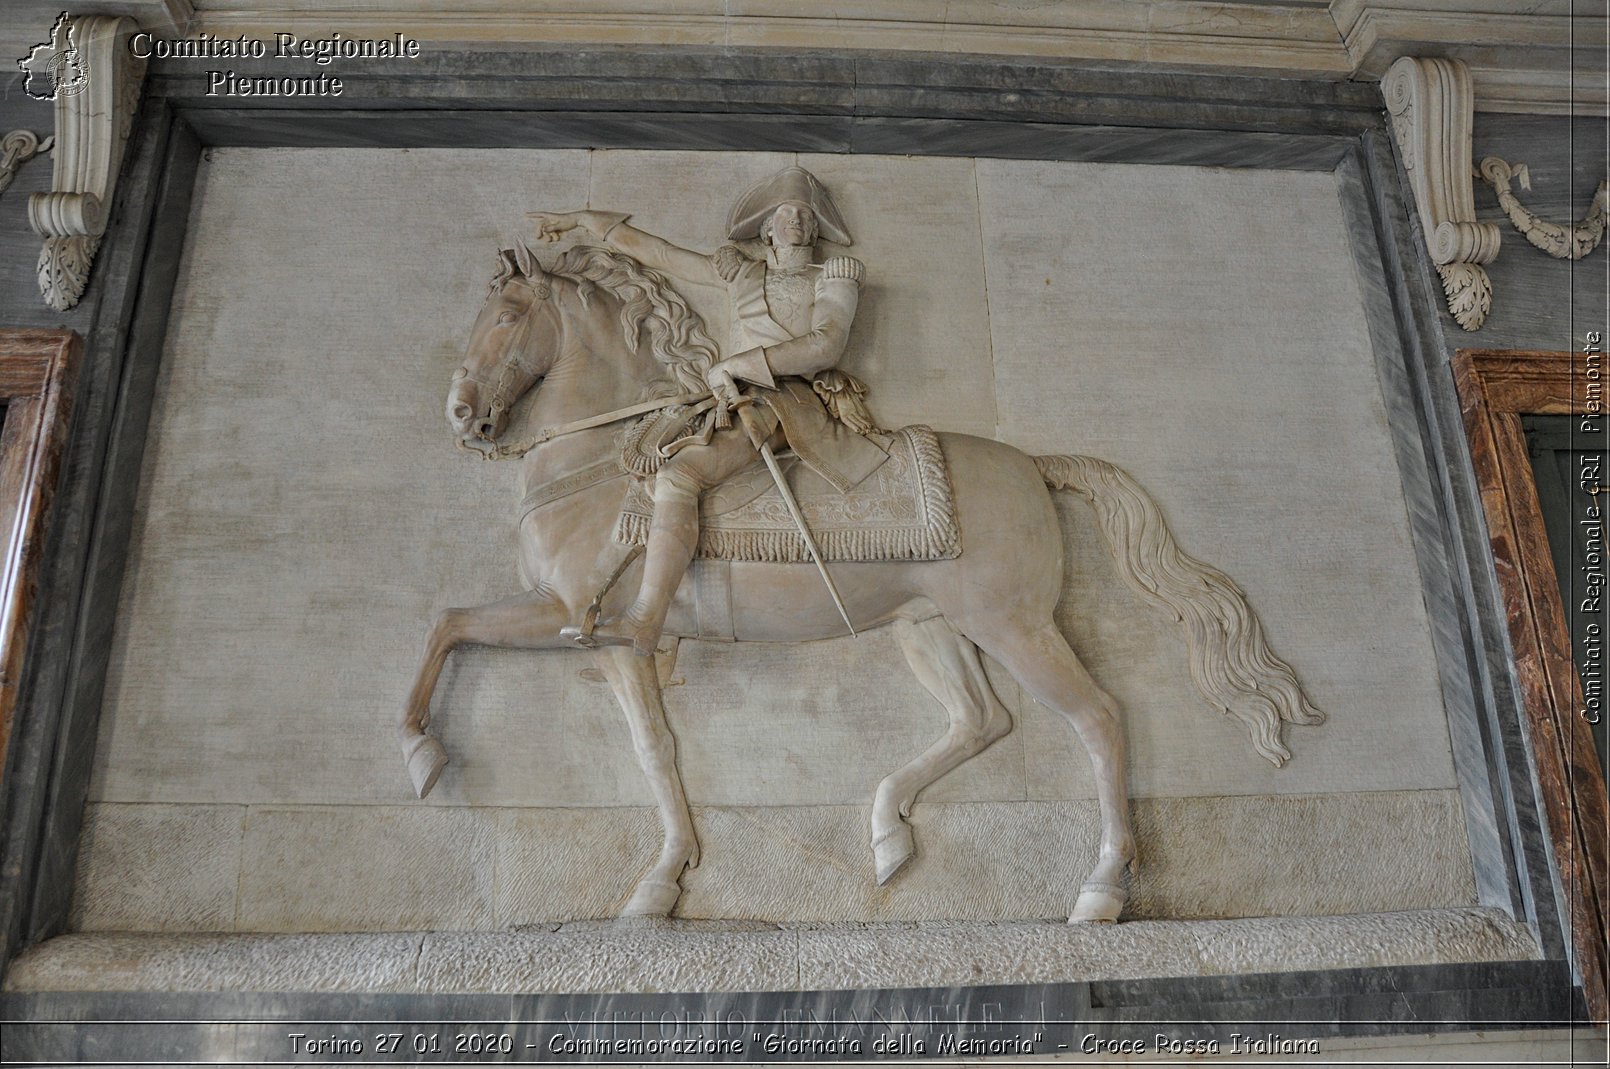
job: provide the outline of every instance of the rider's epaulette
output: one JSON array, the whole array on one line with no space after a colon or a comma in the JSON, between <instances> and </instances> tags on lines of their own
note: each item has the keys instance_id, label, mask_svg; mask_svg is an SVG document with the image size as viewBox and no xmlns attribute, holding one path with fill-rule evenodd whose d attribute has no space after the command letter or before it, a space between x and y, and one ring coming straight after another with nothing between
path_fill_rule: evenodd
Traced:
<instances>
[{"instance_id":1,"label":"rider's epaulette","mask_svg":"<svg viewBox=\"0 0 1610 1069\"><path fill-rule=\"evenodd\" d=\"M718 275L725 281L730 283L736 278L742 268L748 261L740 249L733 245L729 244L719 247L711 257L712 263Z\"/></svg>"},{"instance_id":2,"label":"rider's epaulette","mask_svg":"<svg viewBox=\"0 0 1610 1069\"><path fill-rule=\"evenodd\" d=\"M822 265L821 279L848 279L860 285L864 278L864 266L860 260L846 256L839 256L826 260Z\"/></svg>"}]
</instances>

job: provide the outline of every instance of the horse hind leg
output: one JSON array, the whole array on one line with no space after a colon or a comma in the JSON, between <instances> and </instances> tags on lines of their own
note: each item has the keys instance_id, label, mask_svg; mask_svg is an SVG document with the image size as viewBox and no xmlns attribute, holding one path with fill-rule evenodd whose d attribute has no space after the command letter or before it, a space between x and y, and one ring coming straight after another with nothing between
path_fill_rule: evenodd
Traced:
<instances>
[{"instance_id":1,"label":"horse hind leg","mask_svg":"<svg viewBox=\"0 0 1610 1069\"><path fill-rule=\"evenodd\" d=\"M914 759L884 779L877 789L872 812L872 843L878 885L886 884L916 854L912 829L905 820L919 792L1011 731L1012 717L998 699L984 671L977 647L940 616L917 622L897 621L894 627L897 640L918 680L945 707L951 722L943 736Z\"/></svg>"},{"instance_id":2,"label":"horse hind leg","mask_svg":"<svg viewBox=\"0 0 1610 1069\"><path fill-rule=\"evenodd\" d=\"M1129 814L1123 733L1117 718L1117 702L1100 689L1051 620L1036 626L1009 619L965 623L966 633L975 637L984 650L1004 665L1031 696L1062 715L1077 732L1090 757L1095 775L1101 818L1101 843L1098 863L1082 885L1069 922L1115 923L1128 897L1126 880L1134 864L1135 848Z\"/></svg>"},{"instance_id":3,"label":"horse hind leg","mask_svg":"<svg viewBox=\"0 0 1610 1069\"><path fill-rule=\"evenodd\" d=\"M621 916L664 916L670 914L682 894L680 879L684 870L699 864L699 846L676 762L676 744L665 715L655 660L638 656L632 647L606 647L595 652L596 663L610 684L626 717L640 765L656 798L664 834L661 852L655 863L639 881Z\"/></svg>"}]
</instances>

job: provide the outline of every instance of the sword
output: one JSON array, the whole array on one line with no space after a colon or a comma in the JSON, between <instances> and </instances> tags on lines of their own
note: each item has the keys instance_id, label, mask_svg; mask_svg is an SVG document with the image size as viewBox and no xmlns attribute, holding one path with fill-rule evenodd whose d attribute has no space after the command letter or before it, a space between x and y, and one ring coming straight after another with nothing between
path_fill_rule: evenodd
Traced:
<instances>
[{"instance_id":1,"label":"sword","mask_svg":"<svg viewBox=\"0 0 1610 1069\"><path fill-rule=\"evenodd\" d=\"M736 411L752 443L756 447L772 477L785 506L799 531L807 549L836 607L852 636L857 634L838 590L826 566L798 503L770 446L754 422L754 417L750 409L754 402L738 394L736 384L730 375L724 375L725 381L713 386L712 391L719 402Z\"/></svg>"}]
</instances>

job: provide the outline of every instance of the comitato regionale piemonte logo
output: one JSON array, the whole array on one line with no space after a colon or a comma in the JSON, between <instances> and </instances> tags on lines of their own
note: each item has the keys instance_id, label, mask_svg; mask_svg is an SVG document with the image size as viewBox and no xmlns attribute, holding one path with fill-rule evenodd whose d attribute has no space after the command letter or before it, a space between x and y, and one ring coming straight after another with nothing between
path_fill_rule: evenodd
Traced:
<instances>
[{"instance_id":1,"label":"comitato regionale piemonte logo","mask_svg":"<svg viewBox=\"0 0 1610 1069\"><path fill-rule=\"evenodd\" d=\"M18 60L18 67L25 72L24 91L28 96L43 100L52 100L82 91L88 80L87 66L82 62L74 37L74 29L67 13L63 12L53 26L49 40L32 48L28 55Z\"/></svg>"}]
</instances>

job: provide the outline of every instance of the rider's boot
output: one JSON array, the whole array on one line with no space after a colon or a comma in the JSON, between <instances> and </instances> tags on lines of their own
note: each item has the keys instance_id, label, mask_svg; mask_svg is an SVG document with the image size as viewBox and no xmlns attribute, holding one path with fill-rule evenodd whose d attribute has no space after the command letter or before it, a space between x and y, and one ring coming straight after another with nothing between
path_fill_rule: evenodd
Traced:
<instances>
[{"instance_id":1,"label":"rider's boot","mask_svg":"<svg viewBox=\"0 0 1610 1069\"><path fill-rule=\"evenodd\" d=\"M696 493L662 478L655 485L653 518L646 546L643 578L635 601L623 616L600 622L586 639L578 638L578 644L602 645L631 645L639 655L652 656L660 638L669 606L694 554L698 538L698 497Z\"/></svg>"}]
</instances>

